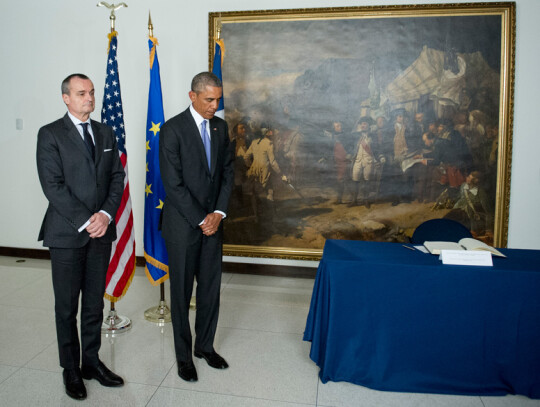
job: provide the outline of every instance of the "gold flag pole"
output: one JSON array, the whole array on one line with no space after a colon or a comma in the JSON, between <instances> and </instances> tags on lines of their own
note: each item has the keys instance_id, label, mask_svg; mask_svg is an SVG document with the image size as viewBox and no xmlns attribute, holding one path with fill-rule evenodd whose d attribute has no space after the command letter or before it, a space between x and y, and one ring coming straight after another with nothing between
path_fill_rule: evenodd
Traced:
<instances>
[{"instance_id":1,"label":"gold flag pole","mask_svg":"<svg viewBox=\"0 0 540 407\"><path fill-rule=\"evenodd\" d=\"M170 310L166 303L165 298L165 293L164 282L160 282L160 298L159 305L155 307L151 307L144 312L145 319L149 321L157 324L162 327L165 323L171 322L171 315ZM154 48L157 44L157 40L154 39L153 32L153 26L150 11L149 12L148 25L149 37L154 43Z\"/></svg>"},{"instance_id":2,"label":"gold flag pole","mask_svg":"<svg viewBox=\"0 0 540 407\"><path fill-rule=\"evenodd\" d=\"M102 324L101 333L107 336L112 336L126 332L130 330L132 326L131 319L125 316L118 314L115 308L115 302L111 301L110 304L110 310L108 316L104 320ZM116 18L115 11L123 7L128 7L126 3L113 4L109 4L106 2L102 1L97 4L97 7L105 7L111 10L110 19L111 29L111 33L115 32L115 22Z\"/></svg>"}]
</instances>

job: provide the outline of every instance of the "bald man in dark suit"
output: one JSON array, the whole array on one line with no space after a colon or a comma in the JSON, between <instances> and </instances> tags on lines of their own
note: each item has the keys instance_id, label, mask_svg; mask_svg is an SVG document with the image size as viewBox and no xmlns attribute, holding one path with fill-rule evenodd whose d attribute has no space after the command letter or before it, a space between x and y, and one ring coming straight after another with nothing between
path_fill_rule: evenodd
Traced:
<instances>
[{"instance_id":1,"label":"bald man in dark suit","mask_svg":"<svg viewBox=\"0 0 540 407\"><path fill-rule=\"evenodd\" d=\"M124 170L119 158L116 138L113 129L89 118L95 107L94 87L90 79L82 74L72 74L62 82L62 97L69 112L62 118L41 128L38 133L37 152L37 167L42 189L49 203L38 238L50 250L55 304L55 314L60 364L64 368L63 375L66 392L73 399L84 399L87 395L82 378L98 380L104 386L123 386L123 379L110 371L99 359L98 353L101 345L101 326L103 318L103 296L112 243L116 238L116 227L114 217L120 204L123 191ZM81 342L77 330L77 318L79 298L81 292Z\"/></svg>"},{"instance_id":2,"label":"bald man in dark suit","mask_svg":"<svg viewBox=\"0 0 540 407\"><path fill-rule=\"evenodd\" d=\"M229 140L227 124L223 119L214 116L223 93L221 82L213 73L203 72L194 77L189 95L192 104L188 109L169 120L162 126L160 134L160 169L166 195L162 216L161 228L168 252L171 298L171 314L179 376L186 381L198 381L197 373L192 360L192 350L195 357L204 358L211 367L224 370L229 365L214 349L213 344L217 326L222 265L222 240L223 230L222 221L225 217L234 179L233 165L234 155ZM191 296L195 277L197 279L195 332L196 336L193 350L188 316Z\"/></svg>"}]
</instances>

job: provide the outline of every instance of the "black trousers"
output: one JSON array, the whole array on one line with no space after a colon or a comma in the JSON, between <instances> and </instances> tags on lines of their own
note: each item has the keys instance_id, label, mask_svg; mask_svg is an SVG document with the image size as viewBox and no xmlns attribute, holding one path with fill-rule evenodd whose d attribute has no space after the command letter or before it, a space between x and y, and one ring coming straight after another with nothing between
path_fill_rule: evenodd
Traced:
<instances>
[{"instance_id":1,"label":"black trousers","mask_svg":"<svg viewBox=\"0 0 540 407\"><path fill-rule=\"evenodd\" d=\"M216 234L209 237L204 236L200 230L194 230L190 232L190 243L165 240L168 253L171 300L171 317L173 328L176 357L178 361L187 362L192 361L192 339L189 321L189 307L195 278L197 282L196 298L195 339L195 350L205 352L213 352L213 344L217 326L219 310L222 263L222 225Z\"/></svg>"},{"instance_id":2,"label":"black trousers","mask_svg":"<svg viewBox=\"0 0 540 407\"><path fill-rule=\"evenodd\" d=\"M66 369L78 368L81 363L81 343L82 345L82 365L97 366L99 360L98 355L101 344L101 327L103 320L104 295L107 270L110 258L111 248L110 242L105 244L95 239L91 239L86 245L80 248L50 248L53 286L55 298L55 314L60 366ZM77 327L78 306L81 293L81 341L79 342Z\"/></svg>"}]
</instances>

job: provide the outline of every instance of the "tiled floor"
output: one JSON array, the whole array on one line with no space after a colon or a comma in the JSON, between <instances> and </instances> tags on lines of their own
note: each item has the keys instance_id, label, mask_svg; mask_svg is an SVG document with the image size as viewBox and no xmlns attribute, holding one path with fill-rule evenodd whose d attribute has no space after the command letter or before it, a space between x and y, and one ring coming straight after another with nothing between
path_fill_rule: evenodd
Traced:
<instances>
[{"instance_id":1,"label":"tiled floor","mask_svg":"<svg viewBox=\"0 0 540 407\"><path fill-rule=\"evenodd\" d=\"M223 275L220 317L215 346L231 365L226 371L217 371L195 358L199 379L198 383L186 383L178 377L173 348L172 326L160 327L146 321L143 314L146 309L159 304L159 288L151 286L142 270L138 269L126 297L116 304L118 312L131 318L134 324L131 331L113 338L103 338L101 358L110 368L125 378L126 386L119 388L103 388L94 380L86 382L89 397L82 403L65 396L58 359L54 323L52 286L49 261L27 259L21 264L11 257L0 257L0 401L0 406L53 406L76 405L99 406L202 406L275 407L311 406L444 407L501 407L505 406L540 407L540 401L518 396L494 397L475 397L381 392L346 383L321 383L318 379L318 369L309 358L310 344L302 341L302 337L314 280L231 274Z\"/></svg>"}]
</instances>

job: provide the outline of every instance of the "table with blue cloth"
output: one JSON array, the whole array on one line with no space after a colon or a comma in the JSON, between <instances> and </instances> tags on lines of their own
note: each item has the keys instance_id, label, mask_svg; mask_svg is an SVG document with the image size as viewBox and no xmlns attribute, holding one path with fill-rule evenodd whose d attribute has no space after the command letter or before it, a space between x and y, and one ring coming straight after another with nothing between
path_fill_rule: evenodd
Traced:
<instances>
[{"instance_id":1,"label":"table with blue cloth","mask_svg":"<svg viewBox=\"0 0 540 407\"><path fill-rule=\"evenodd\" d=\"M320 368L320 381L345 381L383 391L476 395L493 395L518 394L540 399L540 250L500 249L508 258L493 257L493 267L443 265L437 256L406 248L397 243L327 240L318 270L303 340L311 341L310 357Z\"/></svg>"}]
</instances>

